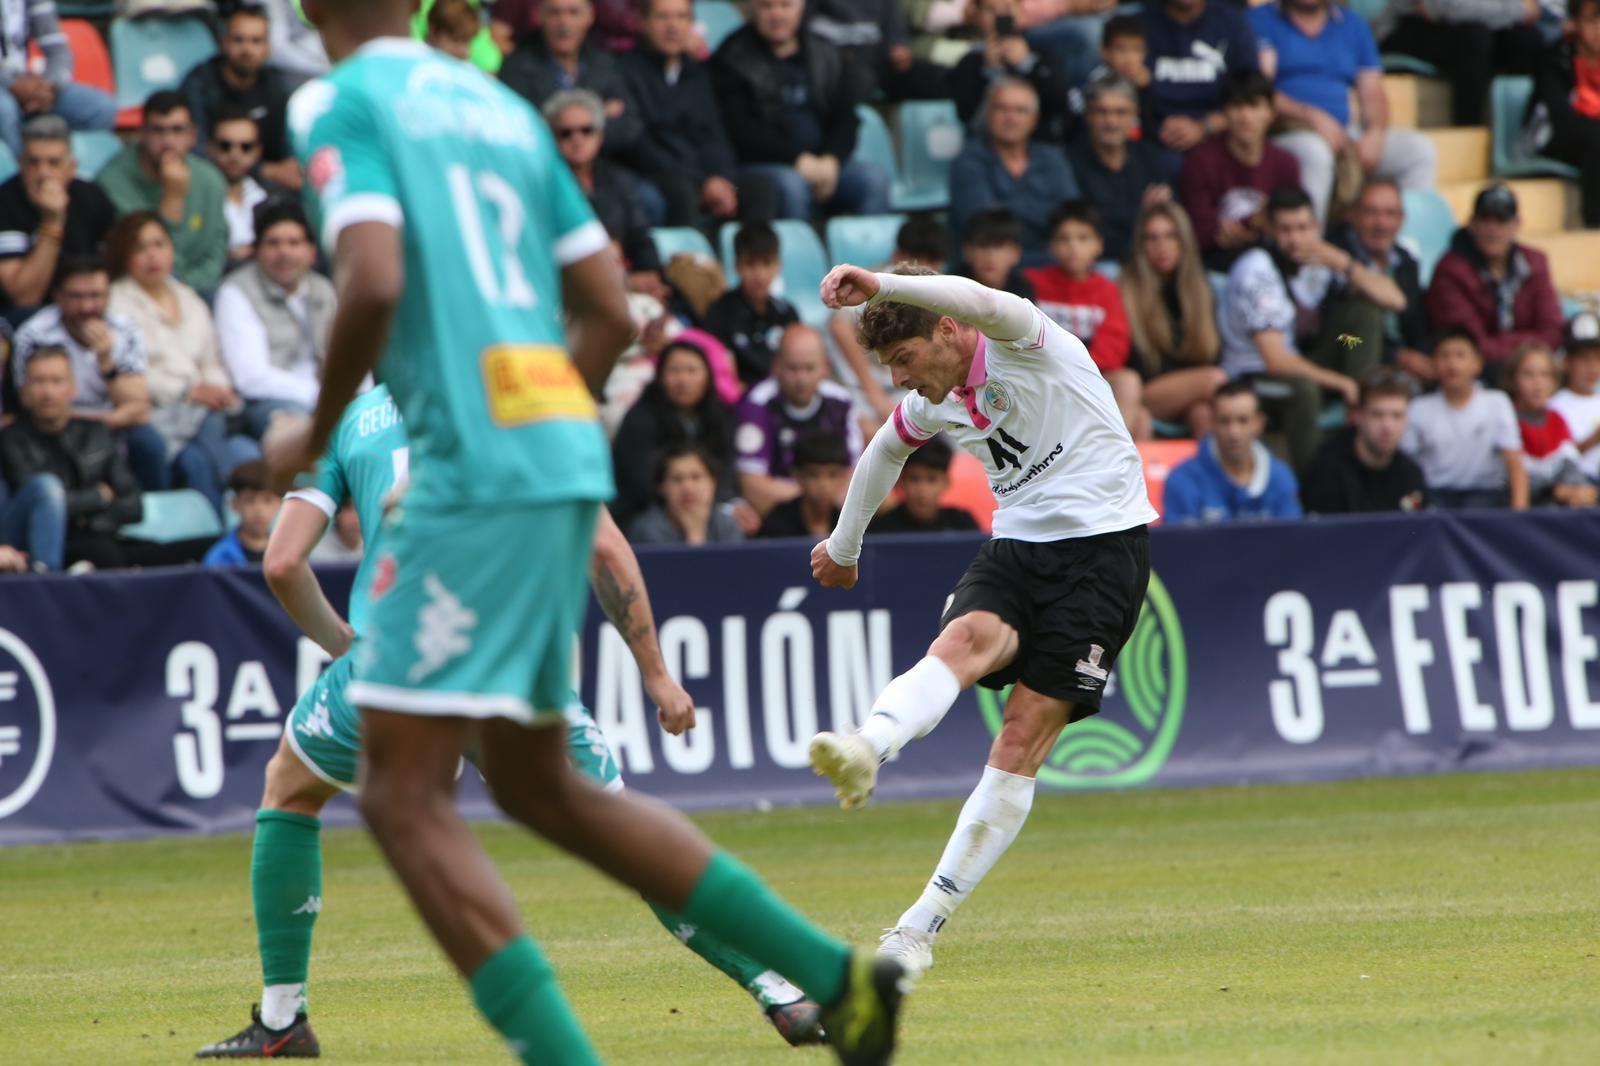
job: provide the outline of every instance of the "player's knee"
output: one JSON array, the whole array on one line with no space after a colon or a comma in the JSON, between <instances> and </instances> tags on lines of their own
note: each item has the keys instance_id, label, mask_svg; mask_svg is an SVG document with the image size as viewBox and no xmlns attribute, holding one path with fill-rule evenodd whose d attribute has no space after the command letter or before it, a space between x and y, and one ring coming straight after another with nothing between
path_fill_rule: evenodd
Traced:
<instances>
[{"instance_id":1,"label":"player's knee","mask_svg":"<svg viewBox=\"0 0 1600 1066\"><path fill-rule=\"evenodd\" d=\"M429 819L439 800L436 787L430 782L421 782L379 770L368 774L363 783L357 806L365 822L379 838L391 838L420 830Z\"/></svg>"}]
</instances>

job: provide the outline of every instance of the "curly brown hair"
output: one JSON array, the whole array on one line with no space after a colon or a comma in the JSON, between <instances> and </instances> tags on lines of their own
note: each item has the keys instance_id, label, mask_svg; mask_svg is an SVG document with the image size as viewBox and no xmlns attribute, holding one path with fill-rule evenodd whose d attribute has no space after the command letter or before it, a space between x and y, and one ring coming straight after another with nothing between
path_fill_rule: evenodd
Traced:
<instances>
[{"instance_id":1,"label":"curly brown hair","mask_svg":"<svg viewBox=\"0 0 1600 1066\"><path fill-rule=\"evenodd\" d=\"M857 339L863 350L882 353L888 347L908 339L930 338L942 316L933 311L897 301L884 301L866 304L857 321ZM886 273L904 276L935 276L938 272L918 264L903 262L893 265Z\"/></svg>"}]
</instances>

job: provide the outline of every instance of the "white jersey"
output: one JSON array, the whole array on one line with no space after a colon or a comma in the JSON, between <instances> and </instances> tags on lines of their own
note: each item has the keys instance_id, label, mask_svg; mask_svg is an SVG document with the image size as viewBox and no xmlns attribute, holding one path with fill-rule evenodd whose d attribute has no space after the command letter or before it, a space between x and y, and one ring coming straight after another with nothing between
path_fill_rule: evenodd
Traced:
<instances>
[{"instance_id":1,"label":"white jersey","mask_svg":"<svg viewBox=\"0 0 1600 1066\"><path fill-rule=\"evenodd\" d=\"M960 278L881 275L879 300L889 298L944 312L983 331L967 382L936 404L913 392L903 399L858 466L839 524L829 542L830 553L840 564L851 565L859 555L860 531L890 489L906 454L939 433L946 433L985 466L998 506L992 527L994 537L1045 543L1127 530L1158 519L1146 490L1141 457L1125 426L1111 389L1081 342L1028 301Z\"/></svg>"}]
</instances>

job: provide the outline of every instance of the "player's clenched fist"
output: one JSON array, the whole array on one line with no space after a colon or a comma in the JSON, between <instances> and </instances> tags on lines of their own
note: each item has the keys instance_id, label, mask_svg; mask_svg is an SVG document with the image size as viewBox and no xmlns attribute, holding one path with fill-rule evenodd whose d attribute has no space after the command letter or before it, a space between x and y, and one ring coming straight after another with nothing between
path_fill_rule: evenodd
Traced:
<instances>
[{"instance_id":1,"label":"player's clenched fist","mask_svg":"<svg viewBox=\"0 0 1600 1066\"><path fill-rule=\"evenodd\" d=\"M859 574L858 565L842 566L832 559L827 549L827 543L823 542L814 547L811 558L813 577L825 588L851 589L857 582Z\"/></svg>"},{"instance_id":2,"label":"player's clenched fist","mask_svg":"<svg viewBox=\"0 0 1600 1066\"><path fill-rule=\"evenodd\" d=\"M828 308L837 309L864 304L879 291L880 286L876 275L872 272L859 267L846 264L836 267L827 274L820 286L820 297Z\"/></svg>"}]
</instances>

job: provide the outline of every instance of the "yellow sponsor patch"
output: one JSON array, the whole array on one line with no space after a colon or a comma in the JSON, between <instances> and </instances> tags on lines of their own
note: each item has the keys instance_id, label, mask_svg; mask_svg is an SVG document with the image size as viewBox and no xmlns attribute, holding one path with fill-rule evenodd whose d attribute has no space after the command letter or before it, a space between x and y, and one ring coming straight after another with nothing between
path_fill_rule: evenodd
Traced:
<instances>
[{"instance_id":1,"label":"yellow sponsor patch","mask_svg":"<svg viewBox=\"0 0 1600 1066\"><path fill-rule=\"evenodd\" d=\"M554 419L583 419L596 417L596 405L586 385L563 349L551 346L502 345L486 349L481 357L490 415L497 425L507 427Z\"/></svg>"}]
</instances>

